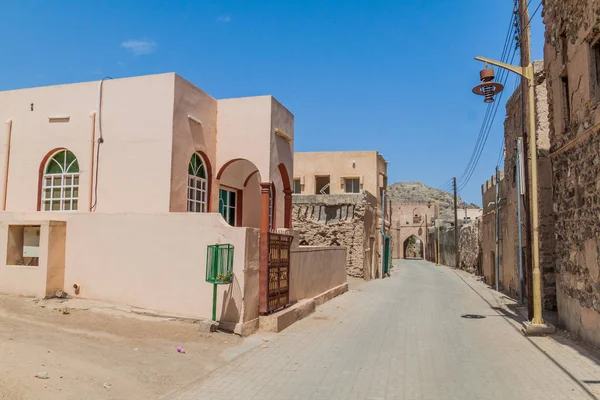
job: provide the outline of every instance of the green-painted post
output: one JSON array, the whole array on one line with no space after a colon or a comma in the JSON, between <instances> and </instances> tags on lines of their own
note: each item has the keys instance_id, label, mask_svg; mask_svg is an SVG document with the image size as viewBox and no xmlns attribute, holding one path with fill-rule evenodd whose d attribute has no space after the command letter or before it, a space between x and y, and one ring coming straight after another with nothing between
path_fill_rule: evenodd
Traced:
<instances>
[{"instance_id":1,"label":"green-painted post","mask_svg":"<svg viewBox=\"0 0 600 400\"><path fill-rule=\"evenodd\" d=\"M217 283L213 284L213 299L212 316L212 320L215 321L216 321L216 312L217 294Z\"/></svg>"}]
</instances>

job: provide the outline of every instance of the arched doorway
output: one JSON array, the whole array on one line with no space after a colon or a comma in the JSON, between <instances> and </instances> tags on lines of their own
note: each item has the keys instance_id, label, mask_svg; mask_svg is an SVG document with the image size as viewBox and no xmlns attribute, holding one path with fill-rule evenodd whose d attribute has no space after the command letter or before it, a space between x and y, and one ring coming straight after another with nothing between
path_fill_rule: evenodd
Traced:
<instances>
[{"instance_id":1,"label":"arched doorway","mask_svg":"<svg viewBox=\"0 0 600 400\"><path fill-rule=\"evenodd\" d=\"M251 162L245 159L234 159L224 164L218 172L216 177L218 182L218 208L216 209L230 225L259 228L261 215L261 179L260 174L256 166Z\"/></svg>"},{"instance_id":2,"label":"arched doorway","mask_svg":"<svg viewBox=\"0 0 600 400\"><path fill-rule=\"evenodd\" d=\"M420 238L415 235L411 235L405 240L403 244L404 252L404 259L423 259L424 254L423 251L423 242Z\"/></svg>"}]
</instances>

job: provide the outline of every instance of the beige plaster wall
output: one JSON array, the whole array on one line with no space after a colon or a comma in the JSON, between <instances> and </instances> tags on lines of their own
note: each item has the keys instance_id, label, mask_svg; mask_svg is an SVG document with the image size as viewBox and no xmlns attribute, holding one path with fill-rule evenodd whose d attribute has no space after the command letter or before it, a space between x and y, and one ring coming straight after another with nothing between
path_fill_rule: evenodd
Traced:
<instances>
[{"instance_id":1,"label":"beige plaster wall","mask_svg":"<svg viewBox=\"0 0 600 400\"><path fill-rule=\"evenodd\" d=\"M254 164L259 171L262 181L267 182L271 181L269 151L271 147L271 126L272 96L258 96L252 97L226 99L218 100L217 128L218 134L216 171L220 170L229 161L237 159L245 159Z\"/></svg>"},{"instance_id":2,"label":"beige plaster wall","mask_svg":"<svg viewBox=\"0 0 600 400\"><path fill-rule=\"evenodd\" d=\"M291 249L290 282L290 301L296 301L317 296L331 289L347 282L346 273L346 247L335 247L304 246Z\"/></svg>"},{"instance_id":3,"label":"beige plaster wall","mask_svg":"<svg viewBox=\"0 0 600 400\"><path fill-rule=\"evenodd\" d=\"M134 210L138 212L164 212L169 210L171 150L172 144L174 73L104 81L103 85L102 126L104 141L100 151L97 212L118 212ZM89 210L91 177L90 165L92 154L91 144L93 124L92 113L97 111L99 81L0 92L0 143L5 144L8 136L5 121L12 120L12 136L7 197L7 211L37 211L39 169L44 157L54 149L66 147L77 156L80 168L79 211ZM0 153L0 177L4 178L6 157L4 147ZM50 116L70 116L69 122L48 122Z\"/></svg>"},{"instance_id":4,"label":"beige plaster wall","mask_svg":"<svg viewBox=\"0 0 600 400\"><path fill-rule=\"evenodd\" d=\"M314 195L316 190L315 183L315 176L322 176L329 175L331 185L330 190L330 194L345 194L345 187L341 182L341 178L358 178L363 177L362 191L368 191L377 197L380 203L379 187L379 171L381 167L381 163L378 159L378 153L375 151L359 151L355 152L296 152L294 156L294 178L304 178L304 183L301 194L308 195Z\"/></svg>"},{"instance_id":5,"label":"beige plaster wall","mask_svg":"<svg viewBox=\"0 0 600 400\"><path fill-rule=\"evenodd\" d=\"M284 228L284 209L285 205L283 196L284 184L279 165L283 163L288 176L289 188L293 190L294 164L294 115L275 99L271 96L271 104L272 108L271 115L271 153L270 172L271 180L274 184L277 192L277 195L281 197L281 202L278 198L276 202L277 207L276 212L276 228ZM275 134L276 129L282 131L287 135L292 138L292 142Z\"/></svg>"},{"instance_id":6,"label":"beige plaster wall","mask_svg":"<svg viewBox=\"0 0 600 400\"><path fill-rule=\"evenodd\" d=\"M176 74L174 86L173 135L172 139L171 188L170 211L177 212L187 212L187 207L188 165L194 152L201 152L207 164L207 169L211 171L210 182L210 189L209 211L218 211L218 192L216 182L216 175L218 171L214 170L216 159L217 127L217 101L209 95ZM198 123L189 118L190 115L202 122Z\"/></svg>"},{"instance_id":7,"label":"beige plaster wall","mask_svg":"<svg viewBox=\"0 0 600 400\"><path fill-rule=\"evenodd\" d=\"M62 217L67 220L66 251L66 263L64 281L65 291L76 297L104 300L193 318L210 318L212 310L212 285L205 281L207 245L219 243L229 243L235 246L234 268L234 282L230 285L220 285L218 289L217 319L237 323L246 323L258 315L258 289L245 288L246 278L253 286L258 283L259 231L249 228L234 228L226 224L218 214L210 213L117 214L81 213L0 213L0 220L23 221L33 221L45 218ZM78 296L74 293L73 284L79 285L81 289Z\"/></svg>"}]
</instances>

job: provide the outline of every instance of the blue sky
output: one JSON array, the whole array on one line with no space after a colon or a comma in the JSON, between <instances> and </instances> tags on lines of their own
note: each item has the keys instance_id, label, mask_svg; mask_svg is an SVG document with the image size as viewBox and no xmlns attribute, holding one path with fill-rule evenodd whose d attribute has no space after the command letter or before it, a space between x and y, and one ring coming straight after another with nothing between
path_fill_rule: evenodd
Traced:
<instances>
[{"instance_id":1,"label":"blue sky","mask_svg":"<svg viewBox=\"0 0 600 400\"><path fill-rule=\"evenodd\" d=\"M42 1L14 0L0 2L0 90L94 80L108 75L115 78L165 72L176 72L217 98L272 94L295 114L296 151L361 150L379 150L389 162L389 181L422 181L436 188L453 176L462 174L470 158L485 112L483 100L471 93L482 65L472 59L477 55L500 58L513 6L513 0L446 0L344 1L340 0L166 1ZM504 110L501 106L476 172L461 193L467 201L481 203L480 184L492 174L500 151ZM532 23L534 59L543 57L543 27L539 10ZM511 92L515 88L512 76L506 85ZM540 0L531 0L532 12Z\"/></svg>"}]
</instances>

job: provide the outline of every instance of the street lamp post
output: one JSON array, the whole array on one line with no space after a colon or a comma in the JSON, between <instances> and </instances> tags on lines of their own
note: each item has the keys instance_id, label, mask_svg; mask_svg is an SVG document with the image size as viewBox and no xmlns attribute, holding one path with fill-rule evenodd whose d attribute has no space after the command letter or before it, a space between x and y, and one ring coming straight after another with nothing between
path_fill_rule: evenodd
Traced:
<instances>
[{"instance_id":1,"label":"street lamp post","mask_svg":"<svg viewBox=\"0 0 600 400\"><path fill-rule=\"evenodd\" d=\"M431 207L431 204L434 203L437 205L437 219L433 221L436 224L437 228L437 238L436 243L437 245L436 266L440 266L440 206L438 201L434 200L430 200L428 206Z\"/></svg>"},{"instance_id":2,"label":"street lamp post","mask_svg":"<svg viewBox=\"0 0 600 400\"><path fill-rule=\"evenodd\" d=\"M531 228L532 238L531 249L532 255L533 317L530 322L524 323L523 332L530 335L550 333L554 331L554 326L545 323L542 316L541 275L539 264L539 230L538 197L537 156L534 92L535 86L533 64L518 66L483 57L475 57L476 60L484 62L486 67L481 74L482 83L473 89L474 93L485 96L485 102L493 102L493 96L502 90L502 85L493 82L493 72L490 79L489 74L483 73L489 71L486 64L491 64L515 73L524 78L528 84L528 137L530 164L530 186ZM528 30L522 34L529 35Z\"/></svg>"}]
</instances>

